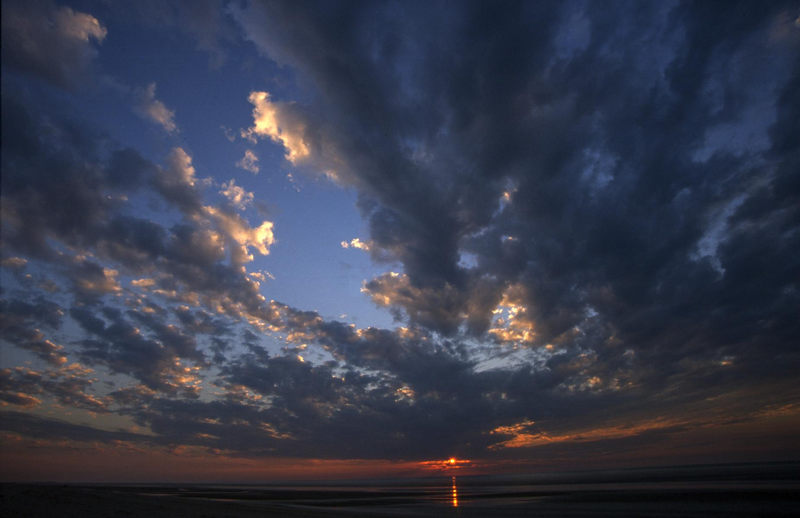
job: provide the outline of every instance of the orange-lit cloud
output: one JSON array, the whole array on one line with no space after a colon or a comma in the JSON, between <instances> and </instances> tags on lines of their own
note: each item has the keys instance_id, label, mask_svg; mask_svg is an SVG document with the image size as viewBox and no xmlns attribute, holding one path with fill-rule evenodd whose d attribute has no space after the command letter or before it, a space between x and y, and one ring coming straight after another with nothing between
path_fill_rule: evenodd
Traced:
<instances>
[{"instance_id":1,"label":"orange-lit cloud","mask_svg":"<svg viewBox=\"0 0 800 518\"><path fill-rule=\"evenodd\" d=\"M24 267L28 263L27 259L22 258L18 257L6 257L8 258L3 258L0 264L4 267L16 270Z\"/></svg>"},{"instance_id":2,"label":"orange-lit cloud","mask_svg":"<svg viewBox=\"0 0 800 518\"><path fill-rule=\"evenodd\" d=\"M202 379L199 374L201 367L196 365L192 366L187 365L179 358L175 356L172 367L165 371L162 378L164 383L174 391L178 391L195 396L199 394L202 387Z\"/></svg>"},{"instance_id":3,"label":"orange-lit cloud","mask_svg":"<svg viewBox=\"0 0 800 518\"><path fill-rule=\"evenodd\" d=\"M151 287L155 285L155 280L151 278L143 278L131 280L131 285L141 288L147 288Z\"/></svg>"},{"instance_id":4,"label":"orange-lit cloud","mask_svg":"<svg viewBox=\"0 0 800 518\"><path fill-rule=\"evenodd\" d=\"M212 206L204 206L203 210L229 238L240 246L232 251L232 262L240 264L252 261L253 257L247 250L252 247L262 255L269 255L269 248L274 242L273 223L269 221L264 221L257 227L252 227L238 215L228 213Z\"/></svg>"},{"instance_id":5,"label":"orange-lit cloud","mask_svg":"<svg viewBox=\"0 0 800 518\"><path fill-rule=\"evenodd\" d=\"M88 377L95 371L78 363L66 364L67 358L62 356L51 370L38 370L22 367L0 369L0 398L3 407L9 404L27 408L36 407L48 400L67 407L95 412L107 413L110 401L108 397L95 395L90 388L98 379Z\"/></svg>"},{"instance_id":6,"label":"orange-lit cloud","mask_svg":"<svg viewBox=\"0 0 800 518\"><path fill-rule=\"evenodd\" d=\"M372 245L369 241L365 242L358 238L354 238L349 241L341 241L340 246L345 249L349 248L353 248L360 249L365 251L369 251Z\"/></svg>"},{"instance_id":7,"label":"orange-lit cloud","mask_svg":"<svg viewBox=\"0 0 800 518\"><path fill-rule=\"evenodd\" d=\"M41 404L41 399L22 392L8 392L0 394L0 406L16 405L22 408L32 408Z\"/></svg>"},{"instance_id":8,"label":"orange-lit cloud","mask_svg":"<svg viewBox=\"0 0 800 518\"><path fill-rule=\"evenodd\" d=\"M453 457L448 457L450 458L436 460L422 461L418 462L418 465L425 470L440 471L458 470L475 466L472 460Z\"/></svg>"},{"instance_id":9,"label":"orange-lit cloud","mask_svg":"<svg viewBox=\"0 0 800 518\"><path fill-rule=\"evenodd\" d=\"M510 438L489 447L490 450L541 446L547 444L565 442L589 442L610 439L616 439L635 436L646 432L674 427L685 424L687 420L661 418L632 425L618 425L584 429L568 433L552 434L542 431L532 431L535 421L527 420L511 425L497 427L489 432L491 435L510 436Z\"/></svg>"},{"instance_id":10,"label":"orange-lit cloud","mask_svg":"<svg viewBox=\"0 0 800 518\"><path fill-rule=\"evenodd\" d=\"M267 137L284 147L286 151L286 159L295 164L311 155L309 147L303 135L305 129L303 124L298 119L291 116L286 108L286 104L273 102L269 93L265 91L252 91L247 99L254 105L253 113L253 126L246 130L242 130L241 136L255 142L256 137Z\"/></svg>"},{"instance_id":11,"label":"orange-lit cloud","mask_svg":"<svg viewBox=\"0 0 800 518\"><path fill-rule=\"evenodd\" d=\"M492 327L487 331L496 341L503 344L524 345L530 345L534 343L536 336L533 323L527 315L527 309L523 302L522 288L518 286L513 286L504 292L501 301L493 311Z\"/></svg>"},{"instance_id":12,"label":"orange-lit cloud","mask_svg":"<svg viewBox=\"0 0 800 518\"><path fill-rule=\"evenodd\" d=\"M122 289L117 279L119 272L118 270L109 268L103 268L95 275L76 279L77 287L83 292L100 294L111 293L119 293Z\"/></svg>"}]
</instances>

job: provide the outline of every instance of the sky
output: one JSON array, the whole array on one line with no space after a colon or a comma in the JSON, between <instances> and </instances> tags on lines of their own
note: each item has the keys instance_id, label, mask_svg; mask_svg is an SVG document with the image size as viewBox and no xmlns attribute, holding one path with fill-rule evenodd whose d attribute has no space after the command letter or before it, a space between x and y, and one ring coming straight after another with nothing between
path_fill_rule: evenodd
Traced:
<instances>
[{"instance_id":1,"label":"sky","mask_svg":"<svg viewBox=\"0 0 800 518\"><path fill-rule=\"evenodd\" d=\"M2 159L0 282L0 480L107 481L245 481L524 472L702 463L800 460L800 383L800 11L796 2L404 1L2 1Z\"/></svg>"}]
</instances>

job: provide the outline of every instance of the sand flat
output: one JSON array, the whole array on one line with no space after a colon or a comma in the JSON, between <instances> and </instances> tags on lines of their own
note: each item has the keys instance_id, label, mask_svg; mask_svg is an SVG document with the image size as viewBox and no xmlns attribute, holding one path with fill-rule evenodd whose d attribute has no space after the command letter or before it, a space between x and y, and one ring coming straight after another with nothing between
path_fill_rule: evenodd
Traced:
<instances>
[{"instance_id":1,"label":"sand flat","mask_svg":"<svg viewBox=\"0 0 800 518\"><path fill-rule=\"evenodd\" d=\"M0 517L131 517L154 518L181 516L216 518L225 517L394 517L513 517L536 516L540 518L561 517L698 517L800 516L800 485L796 480L703 482L695 480L682 482L620 483L517 484L512 485L465 483L458 490L457 503L447 484L348 486L302 486L106 485L4 484L0 487Z\"/></svg>"}]
</instances>

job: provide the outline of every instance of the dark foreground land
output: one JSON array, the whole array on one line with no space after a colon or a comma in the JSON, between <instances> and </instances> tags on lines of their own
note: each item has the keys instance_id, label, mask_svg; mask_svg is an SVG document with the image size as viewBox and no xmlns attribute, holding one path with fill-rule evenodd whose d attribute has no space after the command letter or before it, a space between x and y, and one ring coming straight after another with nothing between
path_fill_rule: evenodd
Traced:
<instances>
[{"instance_id":1,"label":"dark foreground land","mask_svg":"<svg viewBox=\"0 0 800 518\"><path fill-rule=\"evenodd\" d=\"M413 517L441 516L466 517L622 517L645 516L659 517L800 516L800 465L793 463L754 468L684 468L680 469L606 472L549 477L459 477L363 484L285 486L177 485L133 486L6 484L0 486L0 517L139 517L156 518L178 516L203 517L336 517L340 516Z\"/></svg>"}]
</instances>

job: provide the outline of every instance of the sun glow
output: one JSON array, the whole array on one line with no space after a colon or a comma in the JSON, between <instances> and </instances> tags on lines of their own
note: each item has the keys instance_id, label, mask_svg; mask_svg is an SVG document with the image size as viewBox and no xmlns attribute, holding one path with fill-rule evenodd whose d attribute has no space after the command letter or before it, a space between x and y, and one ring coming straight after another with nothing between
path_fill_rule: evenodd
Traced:
<instances>
[{"instance_id":1,"label":"sun glow","mask_svg":"<svg viewBox=\"0 0 800 518\"><path fill-rule=\"evenodd\" d=\"M456 457L450 457L448 458L438 460L422 461L417 464L421 467L430 470L447 472L464 468L473 467L472 461L465 459L460 459Z\"/></svg>"}]
</instances>

